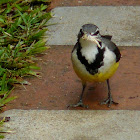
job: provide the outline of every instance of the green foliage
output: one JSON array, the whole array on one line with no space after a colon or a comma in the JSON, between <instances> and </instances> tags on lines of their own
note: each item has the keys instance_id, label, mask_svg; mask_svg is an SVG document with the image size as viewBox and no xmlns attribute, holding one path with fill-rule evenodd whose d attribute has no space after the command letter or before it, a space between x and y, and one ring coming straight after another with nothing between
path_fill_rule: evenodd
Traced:
<instances>
[{"instance_id":1,"label":"green foliage","mask_svg":"<svg viewBox=\"0 0 140 140\"><path fill-rule=\"evenodd\" d=\"M5 136L1 135L1 133L11 133L12 132L9 128L4 126L4 122L8 122L10 119L10 117L4 117L2 118L1 116L0 120L0 139L3 139L4 137Z\"/></svg>"},{"instance_id":2,"label":"green foliage","mask_svg":"<svg viewBox=\"0 0 140 140\"><path fill-rule=\"evenodd\" d=\"M12 100L16 98L14 97L7 98L14 86L14 83L24 83L21 79L22 77L31 75L38 76L38 74L32 70L35 69L39 69L39 68L34 60L35 60L35 55L39 53L41 53L47 49L46 45L45 47L45 42L43 38L44 34L47 30L47 24L48 20L52 17L50 12L46 12L47 7L48 9L48 3L51 1L49 0L0 0L0 109L7 103Z\"/></svg>"},{"instance_id":3,"label":"green foliage","mask_svg":"<svg viewBox=\"0 0 140 140\"><path fill-rule=\"evenodd\" d=\"M4 119L0 121L0 128L2 128L4 123ZM0 134L0 139L3 139L4 137L4 136Z\"/></svg>"},{"instance_id":4,"label":"green foliage","mask_svg":"<svg viewBox=\"0 0 140 140\"><path fill-rule=\"evenodd\" d=\"M38 76L38 74L32 70L38 70L39 68L35 62L35 55L39 53L41 53L47 49L46 45L45 47L45 42L43 38L44 33L47 31L47 24L48 20L52 17L50 12L46 12L47 7L51 0L0 0L0 110L6 104L12 100L13 100L17 97L8 97L14 87L14 83L22 83L20 84L29 83L26 81L22 81L22 77L31 75L36 76ZM3 121L0 121L0 132L4 132L2 126L5 120L1 120ZM2 135L0 135L0 139L5 137Z\"/></svg>"}]
</instances>

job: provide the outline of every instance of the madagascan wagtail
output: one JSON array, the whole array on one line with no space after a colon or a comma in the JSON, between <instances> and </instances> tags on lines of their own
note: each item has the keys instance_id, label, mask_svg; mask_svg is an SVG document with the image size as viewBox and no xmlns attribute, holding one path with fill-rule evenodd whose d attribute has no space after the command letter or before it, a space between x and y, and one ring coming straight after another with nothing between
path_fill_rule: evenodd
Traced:
<instances>
[{"instance_id":1,"label":"madagascan wagtail","mask_svg":"<svg viewBox=\"0 0 140 140\"><path fill-rule=\"evenodd\" d=\"M106 80L107 81L108 91L108 98L102 102L100 103L103 104L108 104L109 108L112 104L119 104L115 102L114 102L112 98L111 92L110 90L109 79L116 71L119 65L119 61L121 56L120 52L116 45L111 41L111 36L104 36L100 35L99 29L96 25L90 24L86 24L84 25L83 25L79 32L77 42L72 51L72 53L71 57L74 70L78 77L81 79L83 87L79 102L78 103L74 105L70 105L70 107L75 107L79 106L83 107L87 107L88 106L84 105L82 100L84 91L86 86L87 81L88 82L102 82Z\"/></svg>"}]
</instances>

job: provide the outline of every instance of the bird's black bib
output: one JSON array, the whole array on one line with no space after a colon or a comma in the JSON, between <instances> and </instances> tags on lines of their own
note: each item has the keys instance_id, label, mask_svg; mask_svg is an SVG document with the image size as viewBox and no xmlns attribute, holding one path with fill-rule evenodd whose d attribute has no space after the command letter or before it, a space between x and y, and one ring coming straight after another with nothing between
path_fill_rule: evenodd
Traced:
<instances>
[{"instance_id":1,"label":"bird's black bib","mask_svg":"<svg viewBox=\"0 0 140 140\"><path fill-rule=\"evenodd\" d=\"M78 43L77 52L77 56L80 62L85 65L86 69L89 73L93 75L97 73L98 73L98 69L105 64L103 62L104 56L105 48L101 49L98 47L97 46L98 50L98 54L97 52L95 59L92 63L89 64L85 57L85 56L82 55L81 51L82 47L81 47L80 43Z\"/></svg>"}]
</instances>

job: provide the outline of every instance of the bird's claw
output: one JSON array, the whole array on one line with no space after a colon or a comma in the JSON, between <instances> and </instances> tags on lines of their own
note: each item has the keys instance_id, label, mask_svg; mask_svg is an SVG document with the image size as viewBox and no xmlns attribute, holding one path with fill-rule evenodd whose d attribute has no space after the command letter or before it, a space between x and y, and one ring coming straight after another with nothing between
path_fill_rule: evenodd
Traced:
<instances>
[{"instance_id":1,"label":"bird's claw","mask_svg":"<svg viewBox=\"0 0 140 140\"><path fill-rule=\"evenodd\" d=\"M106 98L102 103L101 101L101 105L106 104L108 104L108 107L111 107L112 104L117 105L118 105L118 103L113 101L113 100L110 96L107 100Z\"/></svg>"},{"instance_id":2,"label":"bird's claw","mask_svg":"<svg viewBox=\"0 0 140 140\"><path fill-rule=\"evenodd\" d=\"M88 108L88 105L84 105L82 101L81 100L76 104L70 105L66 108L73 107L79 107Z\"/></svg>"}]
</instances>

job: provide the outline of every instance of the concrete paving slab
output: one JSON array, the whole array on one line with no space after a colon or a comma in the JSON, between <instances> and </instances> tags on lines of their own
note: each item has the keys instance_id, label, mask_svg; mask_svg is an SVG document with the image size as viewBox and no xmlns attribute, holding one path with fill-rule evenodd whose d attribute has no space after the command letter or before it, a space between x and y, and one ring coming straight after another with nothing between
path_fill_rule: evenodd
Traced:
<instances>
[{"instance_id":1,"label":"concrete paving slab","mask_svg":"<svg viewBox=\"0 0 140 140\"><path fill-rule=\"evenodd\" d=\"M76 43L77 37L76 37L79 31L80 27L84 24L89 23L93 23L97 25L100 28L101 34L106 34L113 35L113 40L117 45L122 46L140 46L140 27L139 29L140 23L140 7L138 6L86 6L81 6L79 7L58 7L52 10L52 14L53 12L55 17L50 20L51 23L58 23L57 25L51 26L49 28L50 32L50 36L48 41L47 44L52 45L73 45Z\"/></svg>"},{"instance_id":2,"label":"concrete paving slab","mask_svg":"<svg viewBox=\"0 0 140 140\"><path fill-rule=\"evenodd\" d=\"M11 118L10 122L4 124L15 132L10 134L5 134L5 139L3 140L139 140L140 136L140 126L139 128L140 120L140 111L122 111L124 110L116 111L65 111L59 110L61 111L33 110L10 110L5 112L0 116L10 116Z\"/></svg>"}]
</instances>

